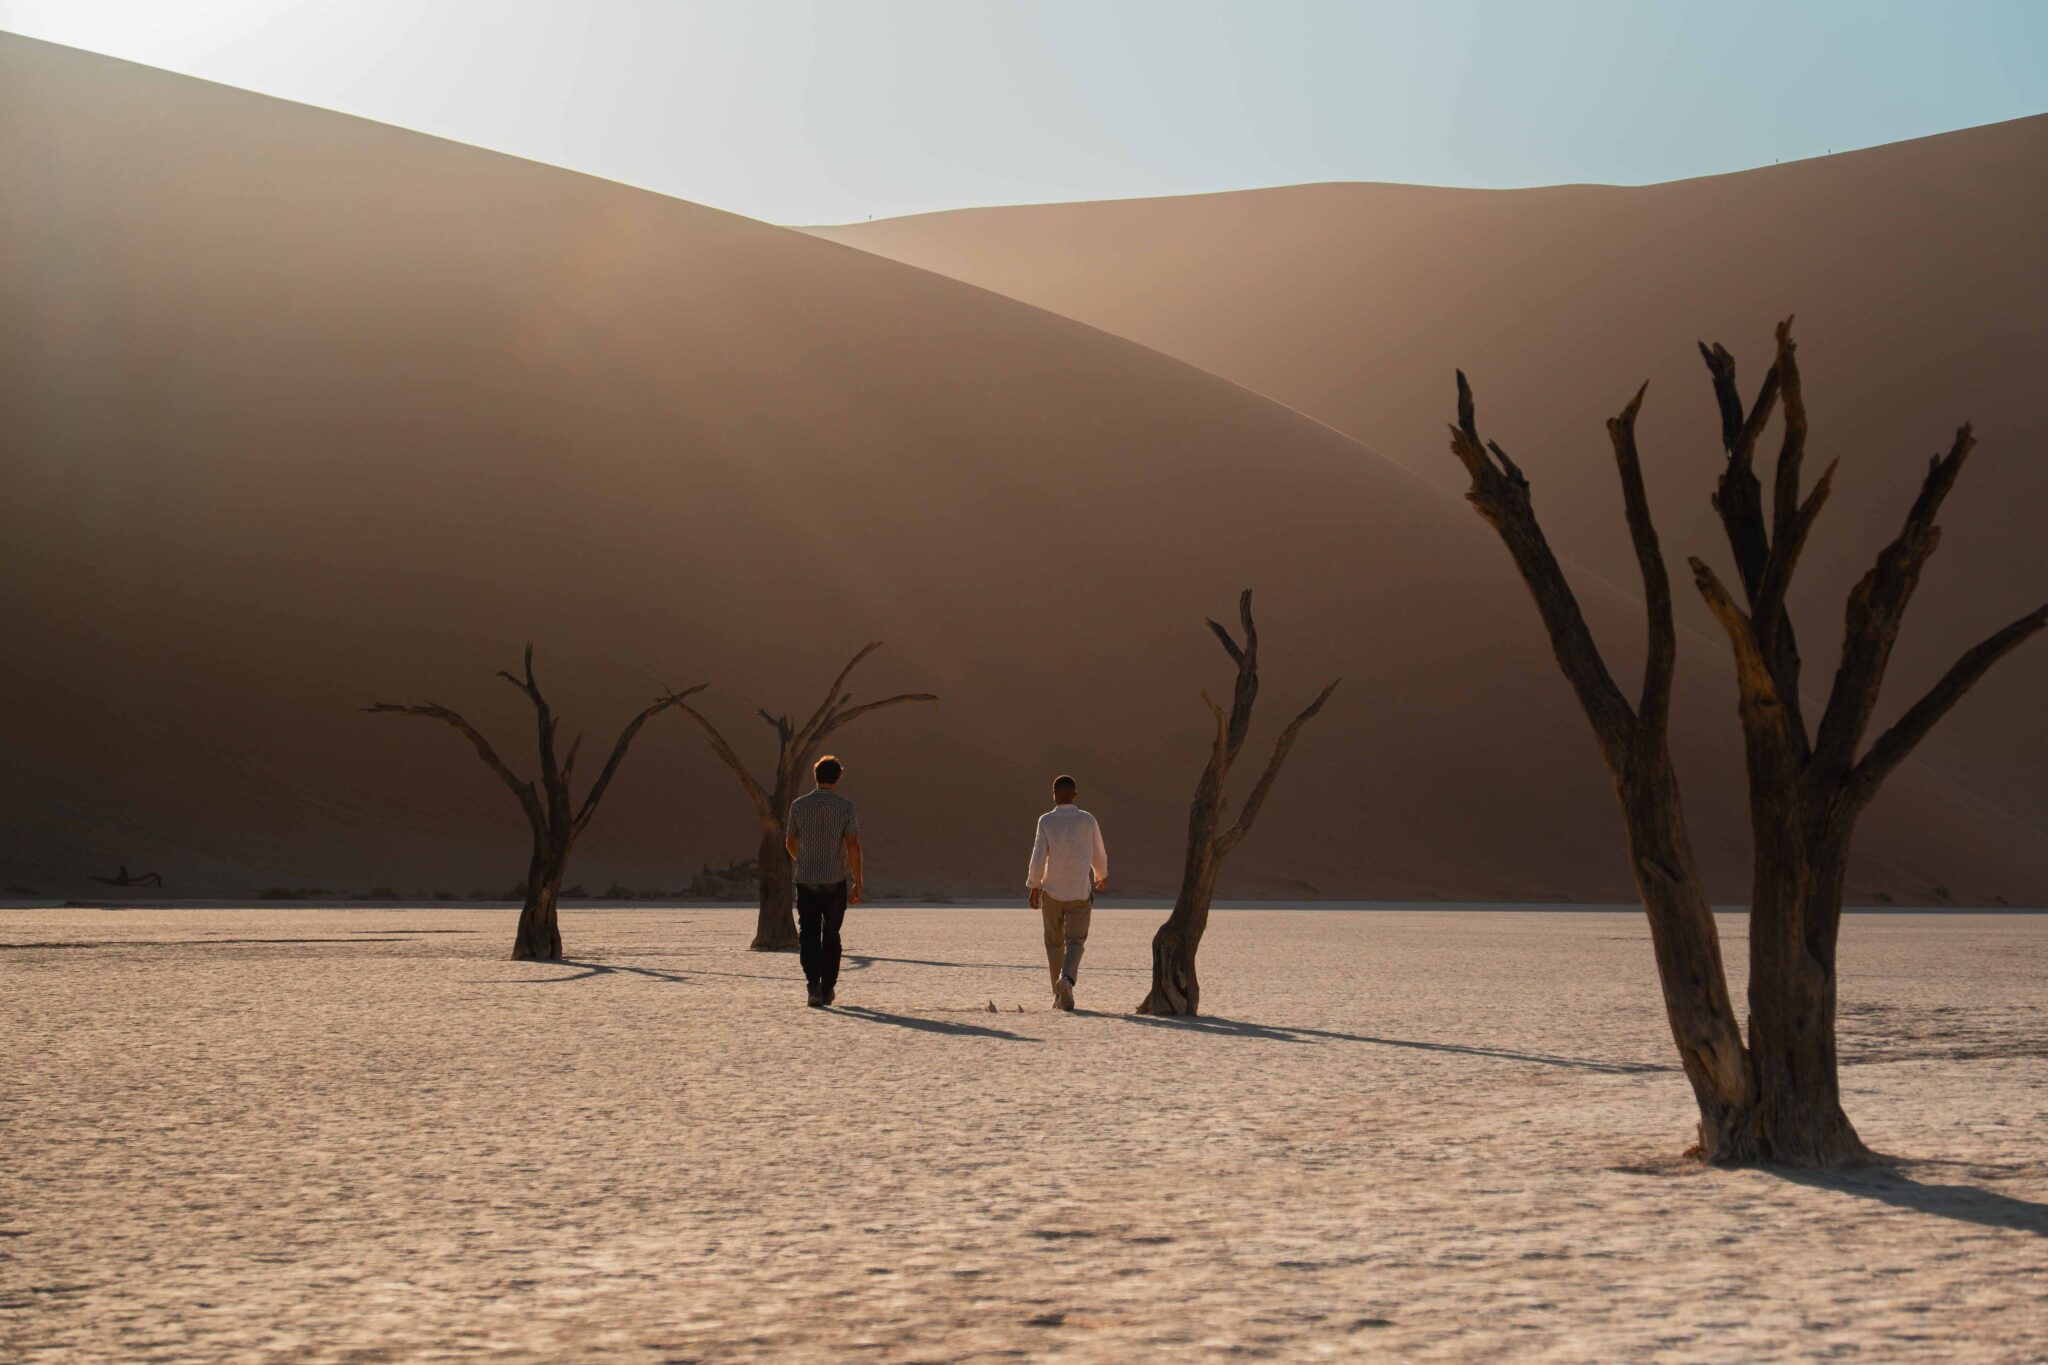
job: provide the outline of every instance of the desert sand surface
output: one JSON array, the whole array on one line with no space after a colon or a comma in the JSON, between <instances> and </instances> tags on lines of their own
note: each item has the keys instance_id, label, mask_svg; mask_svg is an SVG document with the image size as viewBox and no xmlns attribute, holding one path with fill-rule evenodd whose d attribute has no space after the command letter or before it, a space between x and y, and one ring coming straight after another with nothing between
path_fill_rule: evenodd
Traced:
<instances>
[{"instance_id":1,"label":"desert sand surface","mask_svg":"<svg viewBox=\"0 0 2048 1365\"><path fill-rule=\"evenodd\" d=\"M689 908L568 914L569 963L510 964L508 911L6 911L0 924L0 1354L12 1360L865 1360L1344 1358L2039 1360L2048 1349L2048 1007L2048 918L2034 915L1850 915L1841 947L1845 1103L1867 1141L1903 1164L1817 1179L1682 1163L1692 1102L1672 1059L1641 917L1623 913L1220 911L1201 953L1209 1018L1174 1022L1131 1017L1158 911L1100 912L1073 1016L1049 1010L1035 916L1021 909L855 909L839 1009L806 1011L793 959L745 953L751 914Z\"/></svg>"},{"instance_id":2,"label":"desert sand surface","mask_svg":"<svg viewBox=\"0 0 2048 1365\"><path fill-rule=\"evenodd\" d=\"M921 897L1009 888L1052 773L1072 770L1117 843L1120 889L1170 895L1210 720L1197 695L1229 674L1202 622L1256 587L1265 647L1258 747L1331 676L1347 681L1303 743L1221 889L1226 897L1612 901L1632 895L1605 771L1501 547L1455 495L1327 425L1154 349L964 283L799 233L506 156L76 51L0 36L0 408L0 631L10 643L0 678L0 885L60 899L97 895L117 864L164 875L167 894L245 899L266 890L501 892L524 868L524 828L509 796L450 732L360 712L372 700L456 706L528 765L532 714L494 674L534 641L541 682L593 753L659 688L710 682L705 706L751 760L766 760L756 707L807 715L838 665L867 639L888 645L854 682L857 697L930 690L940 705L888 711L835 738L877 857L876 892ZM1910 904L2048 904L2048 820L2029 824L1938 765L1901 772L1863 823L1851 898ZM750 808L686 722L670 715L646 730L578 852L572 883L671 891L757 847ZM1747 828L1730 667L1716 639L1689 640L1674 737L1701 859L1721 899L1745 897ZM1590 573L1580 587L1622 677L1633 673L1643 627L1637 600ZM1965 709L2003 705L1998 676Z\"/></svg>"}]
</instances>

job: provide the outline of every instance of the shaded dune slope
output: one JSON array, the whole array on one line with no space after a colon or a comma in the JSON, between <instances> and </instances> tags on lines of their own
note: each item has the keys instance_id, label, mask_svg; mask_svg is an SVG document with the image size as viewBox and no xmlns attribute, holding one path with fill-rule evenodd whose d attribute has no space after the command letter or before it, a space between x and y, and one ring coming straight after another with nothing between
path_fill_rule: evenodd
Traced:
<instances>
[{"instance_id":1,"label":"shaded dune slope","mask_svg":"<svg viewBox=\"0 0 2048 1365\"><path fill-rule=\"evenodd\" d=\"M1046 307L1175 355L1328 422L1448 489L1463 481L1442 440L1456 366L1473 376L1484 426L1530 473L1554 543L1617 583L1635 582L1602 424L1645 377L1652 383L1640 431L1667 552L1726 558L1707 498L1719 458L1711 393L1691 342L1720 339L1734 350L1752 386L1770 361L1772 323L1795 311L1813 428L1810 469L1840 455L1843 469L1794 593L1812 690L1821 695L1831 677L1845 592L1902 520L1925 461L1968 418L1982 442L1943 519L1947 533L1902 640L1881 724L1916 697L1962 649L2048 597L2048 543L2036 530L2048 506L2048 416L2033 396L2048 355L2048 115L1750 172L1637 188L1574 186L1504 192L1340 183L1198 197L974 210L825 229L820 234ZM2034 829L2048 829L2048 731L2035 700L2048 688L2048 648L2010 659L1922 750L1927 761ZM1688 599L1688 622L1712 637L1719 629Z\"/></svg>"},{"instance_id":2,"label":"shaded dune slope","mask_svg":"<svg viewBox=\"0 0 2048 1365\"><path fill-rule=\"evenodd\" d=\"M72 51L0 39L0 474L0 629L5 631L1 877L62 891L118 860L161 868L175 889L221 893L271 884L503 887L519 869L524 836L513 803L450 732L358 712L368 700L431 698L467 711L526 763L531 720L494 672L533 639L544 686L595 747L658 685L710 680L709 708L750 756L765 753L755 706L802 711L861 640L887 639L857 691L936 690L941 706L888 711L841 736L881 892L1012 887L1050 773L1075 769L1109 832L1119 890L1168 890L1209 719L1195 694L1228 674L1201 621L1256 584L1267 648L1265 734L1331 674L1350 680L1297 757L1224 885L1230 894L1613 899L1629 890L1604 775L1500 550L1456 499L1321 424L1141 345L928 272L701 207L394 129ZM574 880L668 887L754 847L744 802L678 718L649 727L583 847ZM1867 824L1856 893L2048 901L2045 841L1934 775L1907 774ZM1680 722L1700 841L1722 895L1741 894L1742 826L1726 664L1693 647ZM1588 576L1589 614L1618 642L1638 637L1637 605Z\"/></svg>"}]
</instances>

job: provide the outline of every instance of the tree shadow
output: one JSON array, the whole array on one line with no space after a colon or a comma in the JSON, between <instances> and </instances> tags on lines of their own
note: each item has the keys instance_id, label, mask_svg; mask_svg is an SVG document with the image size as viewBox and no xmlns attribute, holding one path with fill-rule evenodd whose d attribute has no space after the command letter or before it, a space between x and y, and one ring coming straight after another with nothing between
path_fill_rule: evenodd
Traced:
<instances>
[{"instance_id":1,"label":"tree shadow","mask_svg":"<svg viewBox=\"0 0 2048 1365\"><path fill-rule=\"evenodd\" d=\"M689 984L689 975L647 967L614 965L593 961L578 960L565 957L546 964L578 968L574 974L556 977L499 979L493 984L557 984L580 981L620 972L681 984Z\"/></svg>"},{"instance_id":2,"label":"tree shadow","mask_svg":"<svg viewBox=\"0 0 2048 1365\"><path fill-rule=\"evenodd\" d=\"M1988 1227L2010 1229L2048 1238L2048 1204L2012 1197L1976 1186L1923 1183L1913 1179L1901 1168L1919 1163L1902 1161L1828 1172L1772 1167L1761 1168L1769 1174L1792 1183L1868 1199L1895 1207Z\"/></svg>"},{"instance_id":3,"label":"tree shadow","mask_svg":"<svg viewBox=\"0 0 2048 1365\"><path fill-rule=\"evenodd\" d=\"M1269 1026L1214 1016L1173 1016L1124 1015L1130 1022L1155 1027L1218 1035L1307 1044L1325 1040L1352 1042L1376 1046L1449 1053L1612 1074L1654 1074L1675 1071L1676 1067L1660 1064L1606 1062L1469 1045L1398 1039L1295 1026Z\"/></svg>"},{"instance_id":4,"label":"tree shadow","mask_svg":"<svg viewBox=\"0 0 2048 1365\"><path fill-rule=\"evenodd\" d=\"M1033 1043L1041 1040L1006 1030L979 1025L895 1014L858 1006L836 1006L830 1011L840 1016L890 1024L914 1030L955 1036L988 1038Z\"/></svg>"},{"instance_id":5,"label":"tree shadow","mask_svg":"<svg viewBox=\"0 0 2048 1365\"><path fill-rule=\"evenodd\" d=\"M904 958L849 953L845 955L844 961L850 969L865 969L876 963L884 963L945 968L1014 971L1041 973L1046 969L1038 963L950 961ZM1150 968L1089 967L1091 975L1136 975L1149 973Z\"/></svg>"},{"instance_id":6,"label":"tree shadow","mask_svg":"<svg viewBox=\"0 0 2048 1365\"><path fill-rule=\"evenodd\" d=\"M847 953L843 960L847 969L864 970L878 963L927 966L932 967L1007 970L1018 969L1015 964L930 960Z\"/></svg>"}]
</instances>

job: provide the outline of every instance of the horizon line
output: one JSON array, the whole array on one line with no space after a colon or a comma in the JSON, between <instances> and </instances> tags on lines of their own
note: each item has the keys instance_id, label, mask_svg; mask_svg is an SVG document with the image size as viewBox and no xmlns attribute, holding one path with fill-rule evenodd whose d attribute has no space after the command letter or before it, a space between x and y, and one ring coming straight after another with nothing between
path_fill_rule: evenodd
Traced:
<instances>
[{"instance_id":1,"label":"horizon line","mask_svg":"<svg viewBox=\"0 0 2048 1365\"><path fill-rule=\"evenodd\" d=\"M762 217L707 199L697 199L671 190L478 142L471 142L383 118L217 79L0 27L0 38L71 52L365 122L586 177L791 231L809 232L956 214L998 210L1157 202L1338 187L1368 187L1474 194L1507 194L1567 190L1628 190L1653 188L1761 172L2048 118L2048 109L1979 124L1948 128L1905 138L1834 149L1815 154L1689 175L1642 181L1569 181L1492 185L1364 179L1291 180L1159 193L1140 192L1071 199L1026 199L968 202L841 221L787 221Z\"/></svg>"}]
</instances>

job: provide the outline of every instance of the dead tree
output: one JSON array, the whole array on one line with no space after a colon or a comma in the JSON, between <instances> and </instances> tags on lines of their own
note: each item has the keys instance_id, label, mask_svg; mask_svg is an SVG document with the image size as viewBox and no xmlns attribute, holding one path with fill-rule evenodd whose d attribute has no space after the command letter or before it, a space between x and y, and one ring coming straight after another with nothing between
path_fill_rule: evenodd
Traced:
<instances>
[{"instance_id":1,"label":"dead tree","mask_svg":"<svg viewBox=\"0 0 2048 1365\"><path fill-rule=\"evenodd\" d=\"M112 878L94 875L88 878L95 882L113 887L124 888L146 885L161 888L163 884L160 873L152 872L132 876L124 863L118 866L117 875Z\"/></svg>"},{"instance_id":2,"label":"dead tree","mask_svg":"<svg viewBox=\"0 0 2048 1365\"><path fill-rule=\"evenodd\" d=\"M757 714L776 734L778 750L768 785L756 779L721 732L699 710L686 704L679 707L703 729L714 753L729 768L753 807L762 827L757 859L760 868L757 931L750 948L755 951L795 951L799 942L793 915L794 889L792 864L785 846L787 813L802 778L823 751L825 739L862 715L902 703L939 701L933 693L905 693L854 706L844 688L851 673L882 644L878 641L865 645L843 668L822 700L803 726L794 726L789 717L758 709Z\"/></svg>"},{"instance_id":3,"label":"dead tree","mask_svg":"<svg viewBox=\"0 0 2048 1365\"><path fill-rule=\"evenodd\" d=\"M524 693L535 709L541 780L539 786L512 771L481 732L455 711L431 702L417 705L377 703L365 708L370 713L421 716L450 725L470 742L487 767L512 791L527 819L531 834L531 853L512 955L514 960L559 960L563 953L556 906L575 840L583 833L639 730L653 716L671 707L681 707L706 685L660 695L625 725L599 775L579 805L571 798L571 781L582 735L572 741L566 754L557 759L557 720L538 686L532 668L533 647L525 648L523 678L502 670L498 674Z\"/></svg>"},{"instance_id":4,"label":"dead tree","mask_svg":"<svg viewBox=\"0 0 2048 1365\"><path fill-rule=\"evenodd\" d=\"M1153 975L1151 989L1136 1011L1148 1015L1194 1015L1199 1012L1200 990L1195 958L1207 924L1215 882L1222 863L1250 831L1303 725L1320 712L1341 679L1332 682L1283 729L1265 769L1248 794L1236 821L1226 830L1217 829L1229 802L1224 793L1225 781L1246 740L1258 691L1258 637L1251 606L1252 590L1245 589L1239 602L1244 641L1241 646L1228 629L1212 619L1206 622L1236 666L1237 676L1228 715L1204 690L1200 695L1214 715L1216 728L1211 750L1191 802L1183 877L1172 913L1152 939Z\"/></svg>"},{"instance_id":5,"label":"dead tree","mask_svg":"<svg viewBox=\"0 0 2048 1365\"><path fill-rule=\"evenodd\" d=\"M1620 800L1631 865L1648 918L1670 1026L1700 1111L1698 1155L1709 1161L1823 1167L1865 1160L1869 1154L1840 1106L1835 1041L1836 949L1847 864L1855 822L1884 781L1989 667L2048 622L2048 606L2023 617L1964 654L1934 688L1866 749L1862 745L1906 607L1940 535L1934 520L1973 443L1967 424L1932 462L1904 527L1850 594L1841 659L1817 732L1810 733L1802 712L1799 652L1785 603L1797 562L1832 486L1834 465L1801 492L1807 425L1789 320L1778 328L1776 361L1746 410L1736 386L1734 360L1721 346L1702 346L1720 408L1726 463L1713 498L1743 586L1739 604L1703 560L1689 560L1697 587L1734 644L1754 841L1747 1042L1730 1001L1715 924L1689 839L1667 740L1676 647L1670 584L1645 494L1634 430L1643 391L1607 424L1647 601L1649 646L1640 697L1632 706L1610 674L1536 518L1524 474L1498 445L1479 438L1469 386L1459 372L1459 419L1450 444L1472 479L1467 498L1501 537L1534 598L1558 661L1591 724ZM1785 414L1768 518L1753 458L1762 433L1780 402Z\"/></svg>"}]
</instances>

